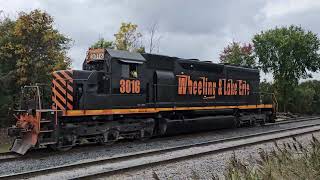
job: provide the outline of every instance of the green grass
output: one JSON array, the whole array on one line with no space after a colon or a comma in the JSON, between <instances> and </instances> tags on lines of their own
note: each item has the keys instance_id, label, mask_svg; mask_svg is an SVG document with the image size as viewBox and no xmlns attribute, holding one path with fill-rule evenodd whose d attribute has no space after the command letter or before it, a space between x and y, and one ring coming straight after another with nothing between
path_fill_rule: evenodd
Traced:
<instances>
[{"instance_id":1,"label":"green grass","mask_svg":"<svg viewBox=\"0 0 320 180\"><path fill-rule=\"evenodd\" d=\"M0 153L8 152L10 147L11 147L11 144L3 144L1 145L0 146Z\"/></svg>"},{"instance_id":2,"label":"green grass","mask_svg":"<svg viewBox=\"0 0 320 180\"><path fill-rule=\"evenodd\" d=\"M284 143L281 149L278 144L275 143L275 149L269 153L263 150L259 151L260 158L254 160L257 163L249 164L245 163L237 159L235 155L231 158L227 169L225 173L225 179L238 180L246 179L253 180L275 180L280 179L284 180L305 179L320 179L320 144L319 140L312 136L312 140L310 143L309 149L305 147L293 137L294 141L293 143Z\"/></svg>"}]
</instances>

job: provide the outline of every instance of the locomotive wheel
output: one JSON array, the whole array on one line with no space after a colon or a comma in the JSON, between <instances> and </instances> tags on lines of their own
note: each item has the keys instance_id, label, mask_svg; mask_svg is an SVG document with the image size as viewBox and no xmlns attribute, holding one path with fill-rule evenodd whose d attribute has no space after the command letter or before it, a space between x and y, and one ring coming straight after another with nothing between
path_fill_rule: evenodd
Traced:
<instances>
[{"instance_id":1,"label":"locomotive wheel","mask_svg":"<svg viewBox=\"0 0 320 180\"><path fill-rule=\"evenodd\" d=\"M156 136L161 136L165 134L167 130L167 122L168 120L164 118L161 118L157 120L156 126L154 130L156 132L152 133Z\"/></svg>"},{"instance_id":2,"label":"locomotive wheel","mask_svg":"<svg viewBox=\"0 0 320 180\"><path fill-rule=\"evenodd\" d=\"M115 143L119 138L119 131L116 129L113 129L109 130L103 134L103 136L99 139L98 143L99 141L99 144L104 145L111 145Z\"/></svg>"},{"instance_id":3,"label":"locomotive wheel","mask_svg":"<svg viewBox=\"0 0 320 180\"><path fill-rule=\"evenodd\" d=\"M59 139L58 143L50 145L50 148L54 150L64 152L69 150L73 148L74 145L75 147L76 138L77 140L76 136L69 135L61 137L61 139Z\"/></svg>"},{"instance_id":4,"label":"locomotive wheel","mask_svg":"<svg viewBox=\"0 0 320 180\"><path fill-rule=\"evenodd\" d=\"M238 117L235 117L234 120L233 128L237 128L241 127L241 123Z\"/></svg>"},{"instance_id":5,"label":"locomotive wheel","mask_svg":"<svg viewBox=\"0 0 320 180\"><path fill-rule=\"evenodd\" d=\"M152 138L153 134L153 130L151 131L141 130L139 140L142 141L146 141Z\"/></svg>"},{"instance_id":6,"label":"locomotive wheel","mask_svg":"<svg viewBox=\"0 0 320 180\"><path fill-rule=\"evenodd\" d=\"M269 115L269 122L271 123L275 123L276 121L275 117L273 115Z\"/></svg>"}]
</instances>

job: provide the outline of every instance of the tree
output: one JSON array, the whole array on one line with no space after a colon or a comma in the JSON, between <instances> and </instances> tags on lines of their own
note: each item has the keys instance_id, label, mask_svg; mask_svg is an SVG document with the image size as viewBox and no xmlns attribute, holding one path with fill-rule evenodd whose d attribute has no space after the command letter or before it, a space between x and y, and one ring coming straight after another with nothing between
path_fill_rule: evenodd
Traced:
<instances>
[{"instance_id":1,"label":"tree","mask_svg":"<svg viewBox=\"0 0 320 180\"><path fill-rule=\"evenodd\" d=\"M53 18L48 14L39 10L34 10L29 13L21 12L16 20L12 20L8 16L0 20L0 103L0 126L9 120L7 110L12 108L20 90L20 86L38 83L50 84L51 72L57 70L69 68L71 61L67 56L67 51L70 46L70 39L65 36L53 27Z\"/></svg>"},{"instance_id":2,"label":"tree","mask_svg":"<svg viewBox=\"0 0 320 180\"><path fill-rule=\"evenodd\" d=\"M137 31L138 26L134 24L130 23L122 23L118 32L114 35L115 37L115 48L119 50L123 50L139 52L144 52L145 50L144 46L143 46L141 41L142 35L141 33Z\"/></svg>"},{"instance_id":3,"label":"tree","mask_svg":"<svg viewBox=\"0 0 320 180\"><path fill-rule=\"evenodd\" d=\"M113 43L112 41L108 41L103 38L100 38L97 42L92 45L91 48L108 48L112 49L114 48Z\"/></svg>"},{"instance_id":4,"label":"tree","mask_svg":"<svg viewBox=\"0 0 320 180\"><path fill-rule=\"evenodd\" d=\"M313 114L320 114L320 108L319 110L320 102L320 81L314 80L311 80L303 82L295 89L299 89L294 97L296 101L293 101L291 104L293 109L295 107L297 110L298 112L300 109L301 113L308 114L306 113Z\"/></svg>"},{"instance_id":5,"label":"tree","mask_svg":"<svg viewBox=\"0 0 320 180\"><path fill-rule=\"evenodd\" d=\"M157 47L159 52L159 47L160 41L162 37L162 36L157 34L158 30L158 23L156 22L154 23L153 23L149 30L150 37L149 44L149 53L152 53L155 49Z\"/></svg>"},{"instance_id":6,"label":"tree","mask_svg":"<svg viewBox=\"0 0 320 180\"><path fill-rule=\"evenodd\" d=\"M320 69L319 48L320 42L316 34L315 34L310 31L306 31L300 27L291 25L293 26L272 29L254 36L253 41L255 49L255 53L258 57L261 68L265 73L272 73L275 81L275 86L278 92L279 104L282 104L282 110L286 112L286 108L290 94L301 78L307 78L312 76L307 72L315 72Z\"/></svg>"},{"instance_id":7,"label":"tree","mask_svg":"<svg viewBox=\"0 0 320 180\"><path fill-rule=\"evenodd\" d=\"M16 73L19 86L32 83L48 83L51 77L51 72L60 69L65 69L70 66L70 59L66 56L66 52L69 48L70 39L61 34L57 30L53 28L53 18L46 13L39 10L36 10L29 13L20 13L15 25L13 33L16 41L13 45L15 49L15 55L17 56Z\"/></svg>"},{"instance_id":8,"label":"tree","mask_svg":"<svg viewBox=\"0 0 320 180\"><path fill-rule=\"evenodd\" d=\"M314 88L312 87L306 86L303 84L301 84L295 88L292 92L292 97L291 95L288 99L287 109L289 112L305 114L312 114L313 110L313 100L316 92Z\"/></svg>"},{"instance_id":9,"label":"tree","mask_svg":"<svg viewBox=\"0 0 320 180\"><path fill-rule=\"evenodd\" d=\"M15 55L15 49L14 49L12 40L14 39L13 33L15 22L9 19L10 18L6 18L0 21L0 84L2 88L0 90L0 94L4 94L2 93L7 90L10 89L10 85L14 84L14 78L16 61L17 57Z\"/></svg>"},{"instance_id":10,"label":"tree","mask_svg":"<svg viewBox=\"0 0 320 180\"><path fill-rule=\"evenodd\" d=\"M231 44L226 47L220 55L220 61L221 63L225 63L250 67L254 67L255 65L255 56L253 53L253 47L250 43L241 45L239 42L232 42Z\"/></svg>"},{"instance_id":11,"label":"tree","mask_svg":"<svg viewBox=\"0 0 320 180\"><path fill-rule=\"evenodd\" d=\"M261 93L260 96L261 94L261 99L263 104L269 104L273 103L272 94L269 93L274 93L274 87L272 83L271 82L267 82L265 78L264 81L260 82L259 87L259 92Z\"/></svg>"}]
</instances>

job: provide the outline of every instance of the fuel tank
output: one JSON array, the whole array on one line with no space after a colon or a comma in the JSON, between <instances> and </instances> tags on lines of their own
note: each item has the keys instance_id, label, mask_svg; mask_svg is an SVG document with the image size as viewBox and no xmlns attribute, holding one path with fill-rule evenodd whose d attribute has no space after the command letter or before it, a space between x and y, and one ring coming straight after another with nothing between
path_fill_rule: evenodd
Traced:
<instances>
[{"instance_id":1,"label":"fuel tank","mask_svg":"<svg viewBox=\"0 0 320 180\"><path fill-rule=\"evenodd\" d=\"M166 134L168 135L172 135L182 133L194 132L210 130L219 129L229 128L232 127L236 127L237 125L236 117L232 115L220 115L216 116L206 116L193 118L189 118L181 120L167 120L167 125Z\"/></svg>"}]
</instances>

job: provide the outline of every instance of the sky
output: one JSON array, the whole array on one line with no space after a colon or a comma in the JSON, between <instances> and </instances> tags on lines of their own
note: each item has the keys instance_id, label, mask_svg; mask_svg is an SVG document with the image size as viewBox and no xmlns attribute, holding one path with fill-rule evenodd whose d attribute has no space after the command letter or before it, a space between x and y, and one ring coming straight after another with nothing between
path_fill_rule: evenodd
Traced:
<instances>
[{"instance_id":1,"label":"sky","mask_svg":"<svg viewBox=\"0 0 320 180\"><path fill-rule=\"evenodd\" d=\"M69 53L72 60L74 69L81 69L82 64L87 50L95 41L102 37L108 40L113 40L115 34L119 28L122 22L131 22L138 25L138 29L143 35L143 42L148 50L150 35L150 29L153 24L157 24L157 36L161 38L154 52L160 54L185 58L196 58L202 60L207 60L215 62L219 62L219 55L225 46L234 41L245 43L250 42L253 36L263 30L267 30L277 26L300 25L306 30L310 30L317 34L320 34L320 0L245 0L241 1L237 0L203 0L199 1L183 0L107 0L103 1L93 0L26 0L0 0L0 9L6 14L13 18L17 17L18 12L23 11L30 11L37 8L48 12L55 20L55 26L59 31L73 40L72 46ZM320 77L318 73L314 77Z\"/></svg>"}]
</instances>

